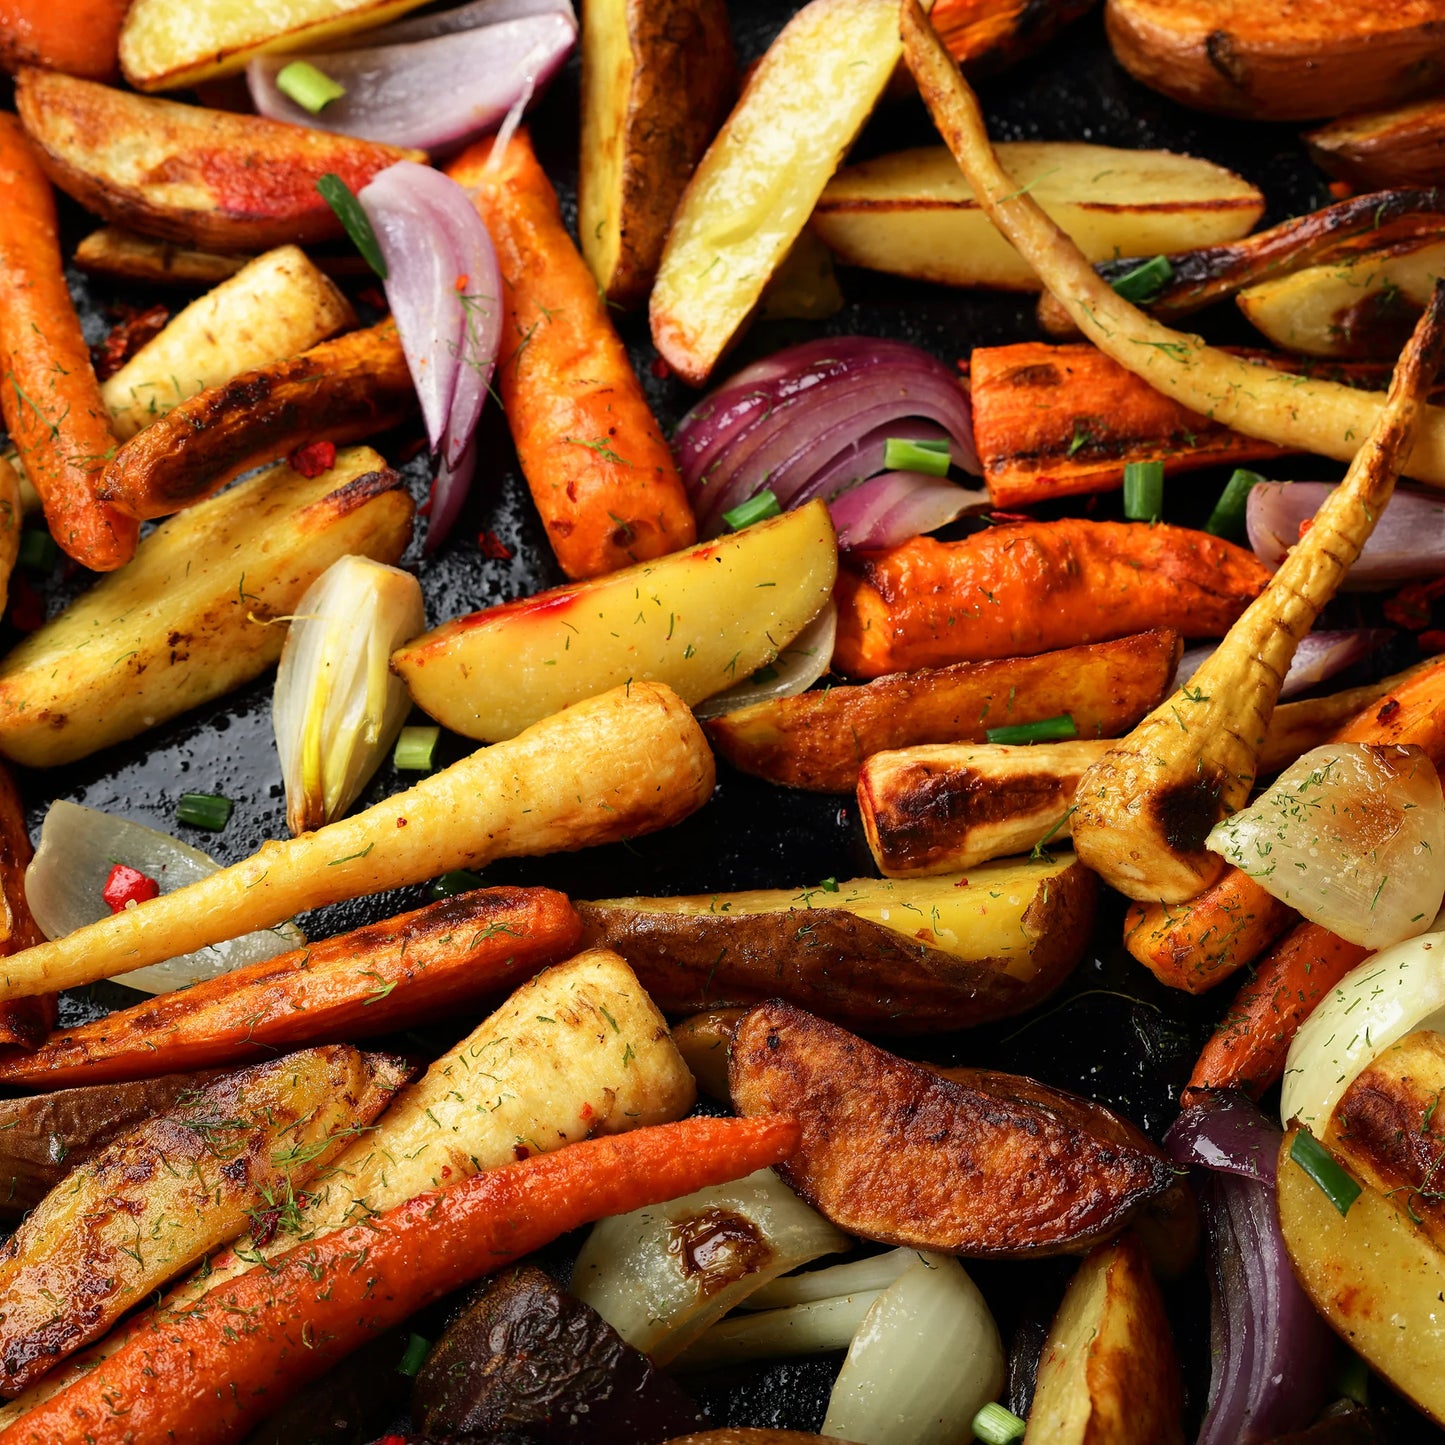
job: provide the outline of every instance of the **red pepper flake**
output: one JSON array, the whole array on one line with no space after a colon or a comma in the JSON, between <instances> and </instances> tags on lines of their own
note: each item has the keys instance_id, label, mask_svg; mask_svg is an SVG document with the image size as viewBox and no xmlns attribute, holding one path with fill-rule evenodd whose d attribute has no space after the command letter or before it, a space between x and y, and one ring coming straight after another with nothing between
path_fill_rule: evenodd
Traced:
<instances>
[{"instance_id":1,"label":"red pepper flake","mask_svg":"<svg viewBox=\"0 0 1445 1445\"><path fill-rule=\"evenodd\" d=\"M581 1109L580 1114L583 1121L590 1121L593 1117L595 1112L589 1103L584 1102Z\"/></svg>"},{"instance_id":2,"label":"red pepper flake","mask_svg":"<svg viewBox=\"0 0 1445 1445\"><path fill-rule=\"evenodd\" d=\"M962 877L954 886L957 888L965 888L970 885L967 877Z\"/></svg>"},{"instance_id":3,"label":"red pepper flake","mask_svg":"<svg viewBox=\"0 0 1445 1445\"><path fill-rule=\"evenodd\" d=\"M288 462L292 469L307 479L315 479L334 467L337 451L336 445L329 441L316 441L297 448L289 455Z\"/></svg>"},{"instance_id":4,"label":"red pepper flake","mask_svg":"<svg viewBox=\"0 0 1445 1445\"><path fill-rule=\"evenodd\" d=\"M125 864L117 863L112 867L102 891L103 899L113 913L120 913L133 902L138 903L157 897L161 891L156 880Z\"/></svg>"},{"instance_id":5,"label":"red pepper flake","mask_svg":"<svg viewBox=\"0 0 1445 1445\"><path fill-rule=\"evenodd\" d=\"M1328 183L1327 188L1330 194L1337 200L1342 201L1351 198L1355 193L1353 186L1348 181L1336 180Z\"/></svg>"},{"instance_id":6,"label":"red pepper flake","mask_svg":"<svg viewBox=\"0 0 1445 1445\"><path fill-rule=\"evenodd\" d=\"M254 1211L252 1215L252 1242L255 1246L263 1248L271 1242L278 1233L283 1206L279 1203L270 1207ZM304 1210L311 1202L311 1196L303 1191L296 1191L294 1195L294 1203L297 1209Z\"/></svg>"},{"instance_id":7,"label":"red pepper flake","mask_svg":"<svg viewBox=\"0 0 1445 1445\"><path fill-rule=\"evenodd\" d=\"M1400 711L1400 705L1397 699L1391 697L1379 708L1376 714L1377 723L1384 724Z\"/></svg>"},{"instance_id":8,"label":"red pepper flake","mask_svg":"<svg viewBox=\"0 0 1445 1445\"><path fill-rule=\"evenodd\" d=\"M455 281L455 288L458 293L465 293L469 280L469 275L465 274L460 274Z\"/></svg>"},{"instance_id":9,"label":"red pepper flake","mask_svg":"<svg viewBox=\"0 0 1445 1445\"><path fill-rule=\"evenodd\" d=\"M651 373L657 380L667 380L671 378L674 372L667 361L659 355L651 364Z\"/></svg>"},{"instance_id":10,"label":"red pepper flake","mask_svg":"<svg viewBox=\"0 0 1445 1445\"><path fill-rule=\"evenodd\" d=\"M30 633L38 630L45 622L45 606L41 595L27 579L12 573L9 584L10 620L13 627L22 633Z\"/></svg>"},{"instance_id":11,"label":"red pepper flake","mask_svg":"<svg viewBox=\"0 0 1445 1445\"><path fill-rule=\"evenodd\" d=\"M92 360L98 380L105 381L115 374L138 350L157 335L169 321L170 313L164 305L156 305L146 309L120 304L112 312L119 318L101 345L92 349Z\"/></svg>"},{"instance_id":12,"label":"red pepper flake","mask_svg":"<svg viewBox=\"0 0 1445 1445\"><path fill-rule=\"evenodd\" d=\"M1430 654L1445 651L1445 630L1437 629L1428 629L1419 634L1418 641L1422 649Z\"/></svg>"},{"instance_id":13,"label":"red pepper flake","mask_svg":"<svg viewBox=\"0 0 1445 1445\"><path fill-rule=\"evenodd\" d=\"M512 559L513 553L493 532L484 530L478 534L478 543L483 557L488 560L506 561Z\"/></svg>"},{"instance_id":14,"label":"red pepper flake","mask_svg":"<svg viewBox=\"0 0 1445 1445\"><path fill-rule=\"evenodd\" d=\"M1298 539L1303 539L1307 533L1311 530L1314 518L1310 517L1301 520L1298 527Z\"/></svg>"}]
</instances>

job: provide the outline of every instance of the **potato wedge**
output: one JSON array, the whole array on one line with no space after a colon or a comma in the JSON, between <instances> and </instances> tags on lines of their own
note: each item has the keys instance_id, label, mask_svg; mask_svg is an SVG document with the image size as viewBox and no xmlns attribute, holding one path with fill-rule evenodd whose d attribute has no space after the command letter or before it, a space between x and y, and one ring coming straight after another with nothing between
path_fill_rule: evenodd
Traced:
<instances>
[{"instance_id":1,"label":"potato wedge","mask_svg":"<svg viewBox=\"0 0 1445 1445\"><path fill-rule=\"evenodd\" d=\"M671 1032L674 1043L696 1081L701 1092L722 1103L730 1103L727 1075L728 1069L728 1049L737 1023L747 1010L740 1007L711 1009L694 1014L673 1026Z\"/></svg>"},{"instance_id":2,"label":"potato wedge","mask_svg":"<svg viewBox=\"0 0 1445 1445\"><path fill-rule=\"evenodd\" d=\"M185 400L210 387L222 385L239 374L297 355L356 322L355 313L337 287L295 246L282 246L262 255L184 309L101 385L117 438L123 442Z\"/></svg>"},{"instance_id":3,"label":"potato wedge","mask_svg":"<svg viewBox=\"0 0 1445 1445\"><path fill-rule=\"evenodd\" d=\"M1144 1250L1135 1236L1128 1234L1091 1252L1072 1279L1051 1328L1040 1360L1024 1445L1168 1445L1182 1441L1182 1382L1164 1304Z\"/></svg>"},{"instance_id":4,"label":"potato wedge","mask_svg":"<svg viewBox=\"0 0 1445 1445\"><path fill-rule=\"evenodd\" d=\"M1246 0L1107 0L1106 25L1116 59L1138 80L1183 104L1208 111L1256 120L1307 120L1392 104L1438 85L1445 64L1445 7L1439 0L1398 0L1363 6L1338 3L1259 5Z\"/></svg>"},{"instance_id":5,"label":"potato wedge","mask_svg":"<svg viewBox=\"0 0 1445 1445\"><path fill-rule=\"evenodd\" d=\"M1437 97L1397 108L1345 117L1306 134L1303 138L1315 162L1328 173L1370 190L1388 187L1435 186L1445 180L1445 100Z\"/></svg>"},{"instance_id":6,"label":"potato wedge","mask_svg":"<svg viewBox=\"0 0 1445 1445\"><path fill-rule=\"evenodd\" d=\"M1279 1155L1277 1194L1280 1228L1296 1278L1320 1313L1354 1351L1438 1424L1445 1425L1445 1373L1438 1368L1445 1346L1445 1317L1439 1305L1445 1286L1445 1256L1424 1232L1368 1182L1358 1180L1362 1190L1344 1216L1290 1154L1298 1129L1287 1131Z\"/></svg>"},{"instance_id":7,"label":"potato wedge","mask_svg":"<svg viewBox=\"0 0 1445 1445\"><path fill-rule=\"evenodd\" d=\"M1273 343L1288 350L1313 356L1392 359L1398 355L1424 308L1436 278L1445 274L1445 241L1421 243L1411 241L1365 253L1337 264L1312 267L1240 291L1235 301L1250 323Z\"/></svg>"},{"instance_id":8,"label":"potato wedge","mask_svg":"<svg viewBox=\"0 0 1445 1445\"><path fill-rule=\"evenodd\" d=\"M504 740L558 709L634 679L665 682L690 706L722 691L772 661L828 603L837 574L836 543L826 504L819 500L738 532L592 580L558 588L452 620L424 634L392 655L392 668L404 679L416 705L454 732L484 741Z\"/></svg>"},{"instance_id":9,"label":"potato wedge","mask_svg":"<svg viewBox=\"0 0 1445 1445\"><path fill-rule=\"evenodd\" d=\"M1210 162L1162 151L1127 150L1072 142L1014 142L998 146L1002 161L1093 262L1123 256L1147 256L1234 241L1248 232L1264 212L1264 196L1241 178ZM1040 291L1037 275L990 223L946 147L934 146L897 152L841 169L824 190L811 219L811 227L842 262L946 285Z\"/></svg>"},{"instance_id":10,"label":"potato wedge","mask_svg":"<svg viewBox=\"0 0 1445 1445\"><path fill-rule=\"evenodd\" d=\"M103 226L85 236L77 245L73 258L75 265L85 272L154 284L171 284L185 286L218 284L242 269L251 258L244 254L227 254L197 250L139 235L119 227Z\"/></svg>"},{"instance_id":11,"label":"potato wedge","mask_svg":"<svg viewBox=\"0 0 1445 1445\"><path fill-rule=\"evenodd\" d=\"M1182 647L1176 633L1161 629L1113 641L1086 645L1030 657L961 664L880 678L865 685L843 685L739 709L707 723L708 734L719 754L741 770L787 786L822 792L847 792L857 786L862 760L878 752L932 743L983 743L988 728L1042 720L1069 711L1082 737L1111 737L1127 730L1167 693Z\"/></svg>"},{"instance_id":12,"label":"potato wedge","mask_svg":"<svg viewBox=\"0 0 1445 1445\"><path fill-rule=\"evenodd\" d=\"M254 678L279 658L285 631L266 622L289 614L312 581L336 559L355 552L389 563L397 560L410 537L413 505L400 480L374 451L361 447L340 453L332 470L308 480L282 463L168 522L142 541L131 564L109 575L0 661L0 753L38 768L69 762L139 733Z\"/></svg>"},{"instance_id":13,"label":"potato wedge","mask_svg":"<svg viewBox=\"0 0 1445 1445\"><path fill-rule=\"evenodd\" d=\"M846 1232L877 1241L976 1257L1025 1257L1080 1250L1119 1231L1136 1208L1174 1183L1173 1166L1152 1146L1118 1142L1129 1126L1101 1106L1002 1074L977 1075L971 1087L890 1054L788 1003L774 1000L751 1009L734 1034L729 1071L734 1106L743 1116L787 1109L802 1125L802 1144L778 1171L800 1195Z\"/></svg>"},{"instance_id":14,"label":"potato wedge","mask_svg":"<svg viewBox=\"0 0 1445 1445\"><path fill-rule=\"evenodd\" d=\"M0 1250L0 1392L13 1396L73 1352L105 1332L119 1316L176 1274L243 1230L252 1213L294 1209L295 1192L334 1162L354 1135L380 1114L411 1072L401 1060L335 1045L297 1053L235 1073L179 1099L174 1109L115 1139L52 1190Z\"/></svg>"},{"instance_id":15,"label":"potato wedge","mask_svg":"<svg viewBox=\"0 0 1445 1445\"><path fill-rule=\"evenodd\" d=\"M735 92L736 78L726 0L592 0L582 10L582 129L577 230L583 254L608 302L630 308L644 299L655 276L673 212L694 170L725 117Z\"/></svg>"},{"instance_id":16,"label":"potato wedge","mask_svg":"<svg viewBox=\"0 0 1445 1445\"><path fill-rule=\"evenodd\" d=\"M110 223L169 241L212 251L259 251L287 243L309 243L342 235L340 224L314 185L327 172L338 173L354 191L398 159L418 159L417 153L255 117L144 97L54 72L26 69L16 79L16 106L49 177L59 188Z\"/></svg>"},{"instance_id":17,"label":"potato wedge","mask_svg":"<svg viewBox=\"0 0 1445 1445\"><path fill-rule=\"evenodd\" d=\"M628 961L659 1006L671 1014L782 997L847 1025L875 1033L904 1035L970 1026L1023 1011L1050 993L1077 963L1092 920L1096 892L1092 878L1065 853L1055 860L1019 860L905 885L867 878L840 883L833 889L773 890L663 898L627 898L577 904L586 940L612 947Z\"/></svg>"},{"instance_id":18,"label":"potato wedge","mask_svg":"<svg viewBox=\"0 0 1445 1445\"><path fill-rule=\"evenodd\" d=\"M664 248L650 302L651 334L661 355L686 382L700 386L746 326L767 283L804 226L822 190L886 88L901 55L896 5L890 0L811 0L783 29L751 75L734 110L704 156L679 203Z\"/></svg>"}]
</instances>

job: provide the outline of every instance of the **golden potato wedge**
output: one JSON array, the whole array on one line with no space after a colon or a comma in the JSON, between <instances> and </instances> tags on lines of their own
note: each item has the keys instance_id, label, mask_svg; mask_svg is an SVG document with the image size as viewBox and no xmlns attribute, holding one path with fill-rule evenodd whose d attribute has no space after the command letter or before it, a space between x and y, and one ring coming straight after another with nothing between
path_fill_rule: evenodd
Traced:
<instances>
[{"instance_id":1,"label":"golden potato wedge","mask_svg":"<svg viewBox=\"0 0 1445 1445\"><path fill-rule=\"evenodd\" d=\"M244 254L201 251L139 235L119 227L103 226L85 236L77 245L73 258L75 265L83 271L154 284L197 285L215 285L232 276L252 259Z\"/></svg>"},{"instance_id":2,"label":"golden potato wedge","mask_svg":"<svg viewBox=\"0 0 1445 1445\"><path fill-rule=\"evenodd\" d=\"M1290 1154L1299 1129L1288 1130L1279 1154L1277 1193L1280 1228L1295 1276L1318 1311L1356 1353L1438 1424L1445 1425L1445 1373L1438 1367L1445 1347L1445 1316L1440 1303L1445 1290L1445 1257L1426 1233L1368 1182L1356 1179L1362 1190L1344 1215Z\"/></svg>"},{"instance_id":3,"label":"golden potato wedge","mask_svg":"<svg viewBox=\"0 0 1445 1445\"><path fill-rule=\"evenodd\" d=\"M169 241L210 251L259 251L287 243L308 243L342 235L340 224L314 184L320 176L333 171L357 191L378 171L417 153L243 114L211 110L137 95L54 72L26 69L16 77L16 107L48 175L59 188L110 223Z\"/></svg>"},{"instance_id":4,"label":"golden potato wedge","mask_svg":"<svg viewBox=\"0 0 1445 1445\"><path fill-rule=\"evenodd\" d=\"M1166 695L1183 646L1177 634L1165 628L1113 641L1079 646L1033 657L960 664L885 677L863 685L843 685L739 709L707 723L707 731L718 752L738 769L787 786L822 792L847 792L857 786L862 760L879 752L934 743L984 743L987 729L1071 714L1082 737L1114 737L1126 731Z\"/></svg>"},{"instance_id":5,"label":"golden potato wedge","mask_svg":"<svg viewBox=\"0 0 1445 1445\"><path fill-rule=\"evenodd\" d=\"M139 91L172 90L241 71L253 55L313 48L386 23L421 5L425 0L269 0L263 5L250 0L134 0L120 34L120 64L126 80Z\"/></svg>"},{"instance_id":6,"label":"golden potato wedge","mask_svg":"<svg viewBox=\"0 0 1445 1445\"><path fill-rule=\"evenodd\" d=\"M1391 104L1435 87L1445 72L1445 5L1439 0L1389 0L1382 4L1354 5L1345 0L1320 0L1307 4L1258 4L1251 0L1107 0L1106 25L1116 59L1140 81L1183 104L1208 111L1256 120L1308 120Z\"/></svg>"},{"instance_id":7,"label":"golden potato wedge","mask_svg":"<svg viewBox=\"0 0 1445 1445\"><path fill-rule=\"evenodd\" d=\"M1206 161L1162 151L1127 150L1072 142L1014 142L997 147L1004 165L1094 262L1120 256L1146 256L1233 241L1248 233L1264 211L1264 195L1232 172ZM842 169L824 189L810 226L842 262L952 286L1039 291L1039 279L987 218L946 146L904 150Z\"/></svg>"},{"instance_id":8,"label":"golden potato wedge","mask_svg":"<svg viewBox=\"0 0 1445 1445\"><path fill-rule=\"evenodd\" d=\"M898 1035L966 1027L1022 1011L1052 992L1077 963L1092 922L1096 893L1093 877L1066 853L1053 860L1018 860L905 884L863 878L826 887L660 898L627 898L577 904L586 939L612 948L626 958L661 1008L675 1014L781 996L857 1029Z\"/></svg>"},{"instance_id":9,"label":"golden potato wedge","mask_svg":"<svg viewBox=\"0 0 1445 1445\"><path fill-rule=\"evenodd\" d=\"M784 28L751 75L734 110L707 151L679 203L664 248L650 302L651 334L661 355L686 382L700 386L746 326L767 283L800 233L827 181L880 98L901 56L897 9L892 0L811 0Z\"/></svg>"},{"instance_id":10,"label":"golden potato wedge","mask_svg":"<svg viewBox=\"0 0 1445 1445\"><path fill-rule=\"evenodd\" d=\"M309 585L337 558L353 553L395 563L410 537L414 506L400 479L368 448L340 452L331 471L309 480L282 463L170 521L143 540L130 564L104 578L0 661L0 753L37 768L69 762L139 733L248 681L278 660L285 629L266 625L270 619L289 615Z\"/></svg>"},{"instance_id":11,"label":"golden potato wedge","mask_svg":"<svg viewBox=\"0 0 1445 1445\"><path fill-rule=\"evenodd\" d=\"M1071 1281L1047 1337L1039 1365L1024 1445L1169 1445L1182 1441L1182 1382L1164 1304L1143 1247L1131 1233L1091 1251Z\"/></svg>"},{"instance_id":12,"label":"golden potato wedge","mask_svg":"<svg viewBox=\"0 0 1445 1445\"><path fill-rule=\"evenodd\" d=\"M208 388L221 385L239 374L295 356L356 322L351 305L329 278L322 274L298 247L284 245L249 261L241 270L184 309L102 384L102 396L110 411L116 437L123 442L180 403Z\"/></svg>"},{"instance_id":13,"label":"golden potato wedge","mask_svg":"<svg viewBox=\"0 0 1445 1445\"><path fill-rule=\"evenodd\" d=\"M582 8L581 155L578 183L578 234L583 254L608 302L630 308L645 298L656 273L673 212L695 168L724 119L735 92L736 76L726 0L592 0Z\"/></svg>"},{"instance_id":14,"label":"golden potato wedge","mask_svg":"<svg viewBox=\"0 0 1445 1445\"><path fill-rule=\"evenodd\" d=\"M665 682L690 706L724 690L773 660L829 602L837 573L837 545L825 503L817 501L732 534L585 582L571 584L452 620L424 634L392 655L392 664L418 706L451 730L486 742L507 738L563 707L634 679Z\"/></svg>"},{"instance_id":15,"label":"golden potato wedge","mask_svg":"<svg viewBox=\"0 0 1445 1445\"><path fill-rule=\"evenodd\" d=\"M1306 134L1303 138L1315 162L1328 173L1370 190L1392 187L1428 187L1445 182L1445 99L1436 97L1405 106L1345 117Z\"/></svg>"},{"instance_id":16,"label":"golden potato wedge","mask_svg":"<svg viewBox=\"0 0 1445 1445\"><path fill-rule=\"evenodd\" d=\"M380 1114L411 1073L401 1060L331 1044L241 1070L179 1100L172 1110L115 1139L51 1191L0 1249L0 1392L14 1396L62 1359L94 1339L147 1294L243 1230L252 1213L294 1207L295 1193L336 1160L353 1136Z\"/></svg>"},{"instance_id":17,"label":"golden potato wedge","mask_svg":"<svg viewBox=\"0 0 1445 1445\"><path fill-rule=\"evenodd\" d=\"M776 999L752 1008L736 1028L731 1051L730 1087L739 1114L787 1111L799 1118L803 1137L798 1151L777 1170L797 1192L841 1229L868 1239L974 1257L1025 1257L1081 1250L1121 1230L1139 1205L1173 1185L1173 1167L1153 1145L1122 1144L1124 1122L1097 1104L1004 1075L978 1074L972 1086L941 1077L930 1069L898 1058L788 1003Z\"/></svg>"},{"instance_id":18,"label":"golden potato wedge","mask_svg":"<svg viewBox=\"0 0 1445 1445\"><path fill-rule=\"evenodd\" d=\"M1311 267L1248 288L1237 294L1236 303L1252 325L1274 344L1291 351L1322 357L1394 359L1403 347L1427 302L1437 276L1445 275L1445 241L1407 241L1356 256L1336 264Z\"/></svg>"},{"instance_id":19,"label":"golden potato wedge","mask_svg":"<svg viewBox=\"0 0 1445 1445\"><path fill-rule=\"evenodd\" d=\"M730 1102L727 1054L734 1029L746 1010L740 1007L711 1009L694 1014L674 1025L671 1031L673 1041L701 1091L710 1097L724 1103Z\"/></svg>"},{"instance_id":20,"label":"golden potato wedge","mask_svg":"<svg viewBox=\"0 0 1445 1445\"><path fill-rule=\"evenodd\" d=\"M120 447L102 471L97 491L126 512L144 519L169 515L217 491L239 474L308 442L325 439L340 443L359 441L397 423L415 408L415 392L393 321L322 342L306 351L235 375L182 401Z\"/></svg>"}]
</instances>

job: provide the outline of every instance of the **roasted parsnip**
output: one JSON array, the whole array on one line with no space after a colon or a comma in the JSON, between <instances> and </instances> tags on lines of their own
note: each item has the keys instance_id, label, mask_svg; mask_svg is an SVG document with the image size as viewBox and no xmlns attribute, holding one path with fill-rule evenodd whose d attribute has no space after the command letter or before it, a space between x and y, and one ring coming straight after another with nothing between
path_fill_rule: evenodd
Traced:
<instances>
[{"instance_id":1,"label":"roasted parsnip","mask_svg":"<svg viewBox=\"0 0 1445 1445\"><path fill-rule=\"evenodd\" d=\"M90 233L78 243L73 258L77 267L91 273L147 283L185 286L216 285L240 271L252 259L244 254L203 251L137 234L120 227L104 226Z\"/></svg>"}]
</instances>

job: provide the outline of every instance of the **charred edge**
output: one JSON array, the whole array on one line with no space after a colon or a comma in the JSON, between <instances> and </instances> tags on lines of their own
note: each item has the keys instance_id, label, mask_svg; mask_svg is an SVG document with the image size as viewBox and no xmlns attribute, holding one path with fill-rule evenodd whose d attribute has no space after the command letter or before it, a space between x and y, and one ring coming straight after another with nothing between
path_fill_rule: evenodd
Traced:
<instances>
[{"instance_id":1,"label":"charred edge","mask_svg":"<svg viewBox=\"0 0 1445 1445\"><path fill-rule=\"evenodd\" d=\"M1186 854L1202 851L1208 833L1220 819L1221 782L1200 777L1190 782L1167 790L1153 803L1153 809L1164 840L1171 849Z\"/></svg>"},{"instance_id":2,"label":"charred edge","mask_svg":"<svg viewBox=\"0 0 1445 1445\"><path fill-rule=\"evenodd\" d=\"M348 515L376 497L404 486L404 478L388 466L355 477L321 499L317 505L323 506L330 517L337 518Z\"/></svg>"}]
</instances>

